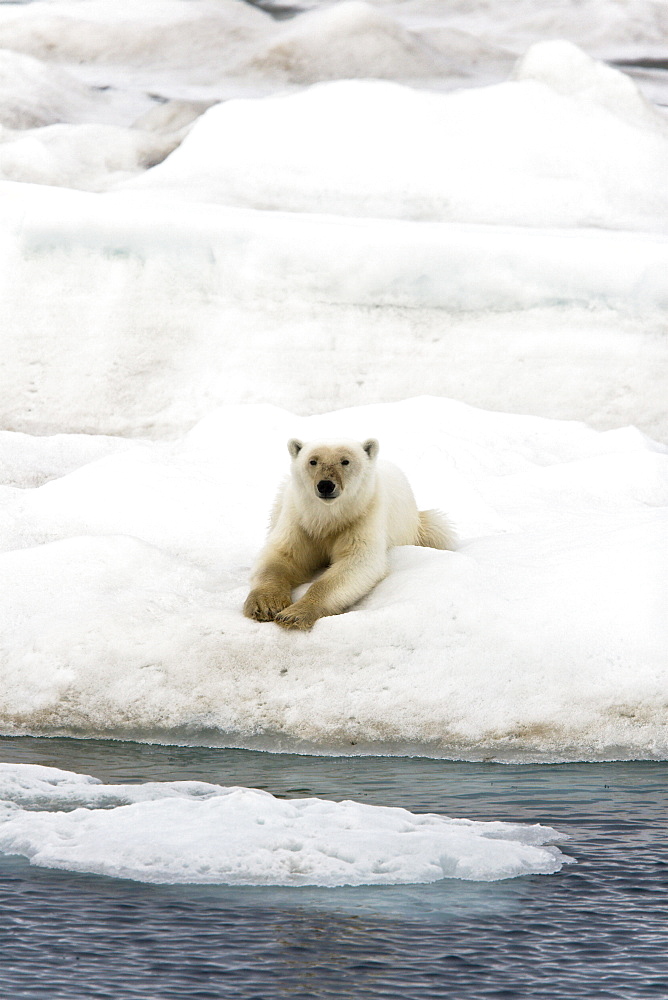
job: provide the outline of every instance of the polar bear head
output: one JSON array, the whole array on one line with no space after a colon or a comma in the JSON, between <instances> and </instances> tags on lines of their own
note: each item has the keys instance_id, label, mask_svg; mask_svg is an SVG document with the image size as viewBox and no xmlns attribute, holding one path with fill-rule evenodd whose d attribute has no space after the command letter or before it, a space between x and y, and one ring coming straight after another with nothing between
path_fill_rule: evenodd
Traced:
<instances>
[{"instance_id":1,"label":"polar bear head","mask_svg":"<svg viewBox=\"0 0 668 1000\"><path fill-rule=\"evenodd\" d=\"M288 441L288 449L293 461L293 479L301 490L325 504L331 504L344 494L349 498L360 493L364 487L373 482L373 472L379 445L377 439L369 439L361 443L353 440L318 441L304 443L296 438Z\"/></svg>"}]
</instances>

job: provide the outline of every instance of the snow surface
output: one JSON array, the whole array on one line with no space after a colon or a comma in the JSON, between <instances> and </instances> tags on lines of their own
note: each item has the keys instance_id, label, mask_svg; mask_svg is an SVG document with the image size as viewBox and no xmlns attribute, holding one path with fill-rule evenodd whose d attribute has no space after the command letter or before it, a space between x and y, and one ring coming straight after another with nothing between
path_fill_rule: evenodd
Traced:
<instances>
[{"instance_id":1,"label":"snow surface","mask_svg":"<svg viewBox=\"0 0 668 1000\"><path fill-rule=\"evenodd\" d=\"M668 301L668 237L657 234L440 224L265 212L116 195L109 198L33 185L0 184L3 362L0 368L0 422L4 428L36 434L68 433L178 435L220 404L272 402L303 414L427 393L458 397L480 406L557 417L577 417L604 429L633 423L654 436L668 441L665 387L668 365L665 318Z\"/></svg>"},{"instance_id":2,"label":"snow surface","mask_svg":"<svg viewBox=\"0 0 668 1000\"><path fill-rule=\"evenodd\" d=\"M221 404L269 402L304 414L422 394L452 396L482 407L585 420L602 429L631 424L668 441L665 383L668 367L665 316L668 299L668 136L665 116L645 100L628 77L563 41L540 42L525 53L506 83L447 93L381 80L336 80L309 88L275 83L247 66L228 95L251 93L204 109L223 94L183 88L165 103L153 103L134 71L177 78L186 64L210 81L215 74L207 46L225 37L233 47L283 32L304 33L313 15L337 22L394 17L393 7L345 3L280 23L246 4L142 3L130 6L55 2L0 8L0 40L23 51L6 53L6 127L0 138L0 236L3 363L0 369L0 426L23 432L176 436ZM144 61L146 39L155 28L171 39L152 51L160 66ZM115 83L91 85L88 74L112 66ZM96 199L58 185L108 193ZM223 19L212 36L209 18Z\"/></svg>"},{"instance_id":3,"label":"snow surface","mask_svg":"<svg viewBox=\"0 0 668 1000\"><path fill-rule=\"evenodd\" d=\"M141 0L111 5L105 0L50 0L0 7L0 47L63 65L80 78L136 96L144 89L170 98L207 94L222 99L236 92L259 93L326 79L376 78L407 79L421 85L449 89L457 85L500 81L509 74L514 60L536 41L568 39L599 58L634 59L665 56L668 18L663 0L636 0L630 4L612 0L588 0L575 4L568 0L499 0L442 4L442 0L409 0L371 3L357 0L289 5L298 15L286 21L274 21L267 13L239 0Z\"/></svg>"},{"instance_id":4,"label":"snow surface","mask_svg":"<svg viewBox=\"0 0 668 1000\"><path fill-rule=\"evenodd\" d=\"M492 881L528 874L551 874L572 860L551 844L567 838L547 826L450 819L436 814L414 814L405 809L365 805L352 801L335 802L314 798L278 799L264 790L185 781L106 786L88 776L37 765L0 764L0 852L24 855L35 865L155 883L207 883L243 885L326 886L402 884L432 882L445 878Z\"/></svg>"},{"instance_id":5,"label":"snow surface","mask_svg":"<svg viewBox=\"0 0 668 1000\"><path fill-rule=\"evenodd\" d=\"M15 129L31 128L62 122L94 121L103 116L106 103L102 95L88 87L59 67L52 67L32 57L0 49L0 123L5 127Z\"/></svg>"},{"instance_id":6,"label":"snow surface","mask_svg":"<svg viewBox=\"0 0 668 1000\"><path fill-rule=\"evenodd\" d=\"M453 401L425 398L301 418L267 405L221 407L175 443L146 442L100 457L34 489L2 488L0 727L4 733L89 735L325 752L415 752L453 757L550 760L664 756L668 749L665 709L668 571L667 560L668 451L632 429L599 433L583 425L481 411ZM311 633L298 635L242 618L249 568L262 543L274 491L289 465L286 440L337 435L380 438L381 453L406 471L422 509L440 507L453 519L462 543L455 553L408 547L393 550L391 575L348 613L319 621Z\"/></svg>"},{"instance_id":7,"label":"snow surface","mask_svg":"<svg viewBox=\"0 0 668 1000\"><path fill-rule=\"evenodd\" d=\"M169 192L172 196L246 207L343 215L536 226L597 227L665 232L668 227L668 122L646 103L627 76L595 62L568 43L544 43L533 48L517 68L514 80L497 86L443 94L411 89L391 82L338 81L313 87L291 96L232 100L207 110L177 150L165 162L128 184L136 190Z\"/></svg>"},{"instance_id":8,"label":"snow surface","mask_svg":"<svg viewBox=\"0 0 668 1000\"><path fill-rule=\"evenodd\" d=\"M163 136L140 130L100 124L71 126L59 124L18 132L0 134L0 177L7 180L72 187L93 191L106 188L110 182L119 182L160 161L177 146L181 138L180 134Z\"/></svg>"},{"instance_id":9,"label":"snow surface","mask_svg":"<svg viewBox=\"0 0 668 1000\"><path fill-rule=\"evenodd\" d=\"M483 0L319 3L283 22L239 0L56 0L0 6L0 587L0 728L9 733L99 735L325 752L414 752L478 758L554 760L666 756L666 448L645 436L668 442L666 310L668 306L668 135L665 111L666 6L658 1ZM379 436L383 453L406 469L422 507L441 506L458 525L463 544L454 554L407 548L392 553L392 574L355 608L298 637L242 618L241 607L276 485L287 466L288 436ZM599 61L651 58L658 64L625 72Z\"/></svg>"}]
</instances>

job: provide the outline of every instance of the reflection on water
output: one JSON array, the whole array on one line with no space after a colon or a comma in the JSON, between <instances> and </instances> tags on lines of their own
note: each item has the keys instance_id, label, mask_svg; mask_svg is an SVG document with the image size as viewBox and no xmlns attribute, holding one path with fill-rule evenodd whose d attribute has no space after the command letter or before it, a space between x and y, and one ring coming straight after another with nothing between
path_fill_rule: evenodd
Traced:
<instances>
[{"instance_id":1,"label":"reflection on water","mask_svg":"<svg viewBox=\"0 0 668 1000\"><path fill-rule=\"evenodd\" d=\"M467 764L416 758L324 758L91 741L0 738L0 760L43 764L95 775L108 782L190 779L263 788L279 796L321 796L485 820L542 822L572 835L565 849L579 861L556 874L483 884L446 880L436 884L333 889L264 887L158 886L32 868L20 858L3 858L0 864L0 993L7 997L132 1000L315 997L477 1000L481 998L665 998L668 994L668 854L664 845L668 800L668 764L655 762L548 765Z\"/></svg>"}]
</instances>

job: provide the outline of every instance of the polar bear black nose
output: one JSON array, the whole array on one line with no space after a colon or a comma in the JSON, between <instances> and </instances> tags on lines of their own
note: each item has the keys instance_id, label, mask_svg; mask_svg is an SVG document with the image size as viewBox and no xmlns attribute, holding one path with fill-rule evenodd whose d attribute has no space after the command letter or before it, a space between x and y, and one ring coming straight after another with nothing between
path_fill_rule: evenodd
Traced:
<instances>
[{"instance_id":1,"label":"polar bear black nose","mask_svg":"<svg viewBox=\"0 0 668 1000\"><path fill-rule=\"evenodd\" d=\"M321 495L328 496L335 490L335 484L331 481L323 480L317 483L317 489Z\"/></svg>"}]
</instances>

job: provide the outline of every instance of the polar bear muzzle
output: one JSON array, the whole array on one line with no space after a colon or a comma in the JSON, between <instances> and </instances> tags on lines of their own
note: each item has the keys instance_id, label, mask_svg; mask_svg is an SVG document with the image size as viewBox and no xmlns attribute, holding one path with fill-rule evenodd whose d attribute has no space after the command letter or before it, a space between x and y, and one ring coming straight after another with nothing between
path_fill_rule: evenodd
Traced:
<instances>
[{"instance_id":1,"label":"polar bear muzzle","mask_svg":"<svg viewBox=\"0 0 668 1000\"><path fill-rule=\"evenodd\" d=\"M328 479L323 479L316 483L316 495L321 499L328 501L335 499L340 495L341 491L334 482Z\"/></svg>"}]
</instances>

